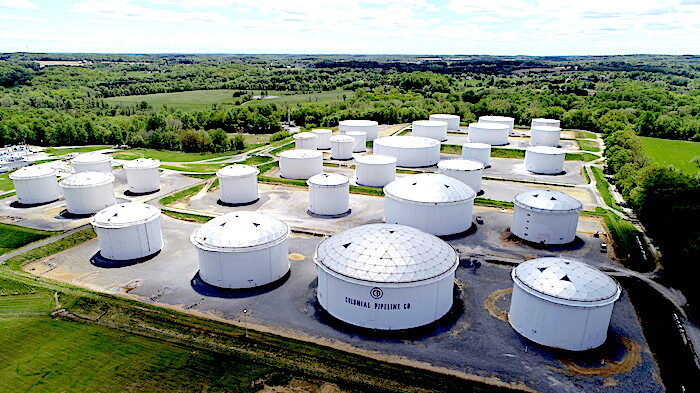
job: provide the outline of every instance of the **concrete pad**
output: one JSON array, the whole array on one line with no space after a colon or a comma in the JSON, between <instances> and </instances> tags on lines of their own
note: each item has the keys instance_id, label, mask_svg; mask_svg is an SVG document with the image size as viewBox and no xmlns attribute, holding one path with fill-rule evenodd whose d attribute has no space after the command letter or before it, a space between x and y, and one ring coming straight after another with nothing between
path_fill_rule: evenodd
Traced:
<instances>
[{"instance_id":1,"label":"concrete pad","mask_svg":"<svg viewBox=\"0 0 700 393\"><path fill-rule=\"evenodd\" d=\"M510 144L501 146L494 146L494 148L506 148L523 150L530 146L530 137L523 137L509 136L508 140ZM460 145L469 142L468 135L463 133L448 133L446 141L442 142L443 144ZM575 141L567 140L561 140L559 147L572 151L579 151L579 146Z\"/></svg>"}]
</instances>

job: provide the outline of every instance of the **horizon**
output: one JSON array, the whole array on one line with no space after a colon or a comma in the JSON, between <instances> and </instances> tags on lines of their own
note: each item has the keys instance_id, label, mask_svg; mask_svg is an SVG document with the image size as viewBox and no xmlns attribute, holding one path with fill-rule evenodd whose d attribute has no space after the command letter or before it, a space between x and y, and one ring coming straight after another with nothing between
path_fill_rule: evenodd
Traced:
<instances>
[{"instance_id":1,"label":"horizon","mask_svg":"<svg viewBox=\"0 0 700 393\"><path fill-rule=\"evenodd\" d=\"M506 0L491 5L475 0L404 0L332 1L310 0L300 4L279 0L79 0L64 3L44 0L0 0L0 51L6 53L161 54L317 55L418 56L521 56L530 57L617 56L647 54L683 56L700 51L700 0L674 0L662 3L656 0L616 1L593 0L584 4L560 4L552 0Z\"/></svg>"}]
</instances>

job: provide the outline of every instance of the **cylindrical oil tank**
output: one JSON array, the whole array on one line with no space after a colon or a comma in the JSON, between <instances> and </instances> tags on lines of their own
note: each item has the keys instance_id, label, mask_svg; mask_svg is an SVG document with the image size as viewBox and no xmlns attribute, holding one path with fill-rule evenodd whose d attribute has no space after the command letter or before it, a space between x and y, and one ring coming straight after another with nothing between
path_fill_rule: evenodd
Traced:
<instances>
[{"instance_id":1,"label":"cylindrical oil tank","mask_svg":"<svg viewBox=\"0 0 700 393\"><path fill-rule=\"evenodd\" d=\"M354 139L353 149L353 153L366 152L366 133L363 131L348 131L344 134L351 137Z\"/></svg>"},{"instance_id":2,"label":"cylindrical oil tank","mask_svg":"<svg viewBox=\"0 0 700 393\"><path fill-rule=\"evenodd\" d=\"M154 192L160 190L160 175L159 171L160 161L156 159L144 158L137 159L124 162L123 166L126 176L130 192L138 194Z\"/></svg>"},{"instance_id":3,"label":"cylindrical oil tank","mask_svg":"<svg viewBox=\"0 0 700 393\"><path fill-rule=\"evenodd\" d=\"M309 197L309 211L314 214L328 216L332 216L344 214L349 211L349 180L346 176L336 173L322 173L314 176L307 180Z\"/></svg>"},{"instance_id":4,"label":"cylindrical oil tank","mask_svg":"<svg viewBox=\"0 0 700 393\"><path fill-rule=\"evenodd\" d=\"M296 149L283 151L280 155L279 167L280 169L280 176L284 178L306 180L316 174L323 172L322 153L316 150Z\"/></svg>"},{"instance_id":5,"label":"cylindrical oil tank","mask_svg":"<svg viewBox=\"0 0 700 393\"><path fill-rule=\"evenodd\" d=\"M259 170L255 167L249 165L239 164L234 164L225 167L216 172L219 180L220 190L220 201L227 204L247 204L252 203L258 200L258 188L257 177Z\"/></svg>"},{"instance_id":6,"label":"cylindrical oil tank","mask_svg":"<svg viewBox=\"0 0 700 393\"><path fill-rule=\"evenodd\" d=\"M327 150L331 148L330 139L332 135L332 131L329 129L314 129L310 131L317 135L318 139L317 140L317 150Z\"/></svg>"},{"instance_id":7,"label":"cylindrical oil tank","mask_svg":"<svg viewBox=\"0 0 700 393\"><path fill-rule=\"evenodd\" d=\"M484 166L481 162L473 160L459 159L453 159L451 160L443 160L438 163L438 173L454 178L464 183L473 189L478 194L481 190L482 179Z\"/></svg>"},{"instance_id":8,"label":"cylindrical oil tank","mask_svg":"<svg viewBox=\"0 0 700 393\"><path fill-rule=\"evenodd\" d=\"M442 121L447 123L447 130L454 131L459 129L460 123L460 116L451 114L433 114L429 116L429 120L434 121Z\"/></svg>"},{"instance_id":9,"label":"cylindrical oil tank","mask_svg":"<svg viewBox=\"0 0 700 393\"><path fill-rule=\"evenodd\" d=\"M598 347L605 342L615 302L620 296L621 289L617 282L601 271L583 262L561 257L544 257L522 262L512 270L511 276L514 282L508 319L513 329L526 338L541 345L573 351L582 351Z\"/></svg>"},{"instance_id":10,"label":"cylindrical oil tank","mask_svg":"<svg viewBox=\"0 0 700 393\"><path fill-rule=\"evenodd\" d=\"M579 215L583 207L580 201L560 191L540 189L519 193L513 200L514 209L511 227L511 232L520 238L531 242L543 244L567 244L575 240Z\"/></svg>"},{"instance_id":11,"label":"cylindrical oil tank","mask_svg":"<svg viewBox=\"0 0 700 393\"><path fill-rule=\"evenodd\" d=\"M193 232L190 238L197 250L199 262L199 276L206 283L219 288L238 289L251 288L271 283L285 276L290 267L288 256L289 251L287 240L290 231L288 225L278 219L262 213L251 211L237 211L217 217L206 223Z\"/></svg>"},{"instance_id":12,"label":"cylindrical oil tank","mask_svg":"<svg viewBox=\"0 0 700 393\"><path fill-rule=\"evenodd\" d=\"M318 302L331 316L346 323L370 329L395 330L414 328L432 323L444 316L453 306L454 277L459 261L457 253L447 242L427 233L404 225L370 224L352 228L323 240L318 246L314 255L318 278L317 295Z\"/></svg>"},{"instance_id":13,"label":"cylindrical oil tank","mask_svg":"<svg viewBox=\"0 0 700 393\"><path fill-rule=\"evenodd\" d=\"M384 219L386 223L408 225L438 236L452 235L466 231L472 226L472 215L473 205L476 194L474 190L459 180L440 174L416 174L399 178L384 187Z\"/></svg>"},{"instance_id":14,"label":"cylindrical oil tank","mask_svg":"<svg viewBox=\"0 0 700 393\"><path fill-rule=\"evenodd\" d=\"M498 123L471 123L468 129L469 141L473 143L482 143L494 146L505 145L509 143L508 139L509 131L508 126Z\"/></svg>"},{"instance_id":15,"label":"cylindrical oil tank","mask_svg":"<svg viewBox=\"0 0 700 393\"><path fill-rule=\"evenodd\" d=\"M439 141L443 141L447 140L447 124L445 121L425 120L421 120L412 122L412 131L411 136L424 137L435 139Z\"/></svg>"},{"instance_id":16,"label":"cylindrical oil tank","mask_svg":"<svg viewBox=\"0 0 700 393\"><path fill-rule=\"evenodd\" d=\"M80 172L63 179L60 183L66 204L68 213L83 215L92 214L116 203L113 184L115 179L114 175L110 173L100 172Z\"/></svg>"},{"instance_id":17,"label":"cylindrical oil tank","mask_svg":"<svg viewBox=\"0 0 700 393\"><path fill-rule=\"evenodd\" d=\"M531 127L543 126L560 127L561 127L560 120L541 118L536 118L531 120Z\"/></svg>"},{"instance_id":18,"label":"cylindrical oil tank","mask_svg":"<svg viewBox=\"0 0 700 393\"><path fill-rule=\"evenodd\" d=\"M439 160L440 154L440 142L434 139L430 138L411 136L390 136L379 138L373 142L373 154L388 155L397 158L397 166L408 167L424 167L436 165Z\"/></svg>"},{"instance_id":19,"label":"cylindrical oil tank","mask_svg":"<svg viewBox=\"0 0 700 393\"><path fill-rule=\"evenodd\" d=\"M42 204L60 199L60 190L57 178L57 170L46 164L42 165L28 166L11 173L9 177L13 182L17 197L19 203L27 205Z\"/></svg>"},{"instance_id":20,"label":"cylindrical oil tank","mask_svg":"<svg viewBox=\"0 0 700 393\"><path fill-rule=\"evenodd\" d=\"M77 155L76 157L72 159L72 164L76 173L83 172L102 172L111 173L112 167L111 157L105 154L97 153L91 152L93 153L85 153Z\"/></svg>"},{"instance_id":21,"label":"cylindrical oil tank","mask_svg":"<svg viewBox=\"0 0 700 393\"><path fill-rule=\"evenodd\" d=\"M372 155L357 156L356 161L356 169L355 180L358 185L373 187L384 187L395 179L397 158L391 156L374 154Z\"/></svg>"},{"instance_id":22,"label":"cylindrical oil tank","mask_svg":"<svg viewBox=\"0 0 700 393\"><path fill-rule=\"evenodd\" d=\"M344 120L339 123L339 130L341 134L346 134L350 131L362 131L366 133L366 140L370 141L376 139L378 136L378 124L376 121L366 120Z\"/></svg>"},{"instance_id":23,"label":"cylindrical oil tank","mask_svg":"<svg viewBox=\"0 0 700 393\"><path fill-rule=\"evenodd\" d=\"M505 125L508 127L508 131L512 133L514 126L514 118L510 117L502 116L480 116L477 123L492 123Z\"/></svg>"},{"instance_id":24,"label":"cylindrical oil tank","mask_svg":"<svg viewBox=\"0 0 700 393\"><path fill-rule=\"evenodd\" d=\"M559 174L564 172L565 150L557 148L544 146L535 146L526 148L524 163L526 170L538 174Z\"/></svg>"},{"instance_id":25,"label":"cylindrical oil tank","mask_svg":"<svg viewBox=\"0 0 700 393\"><path fill-rule=\"evenodd\" d=\"M560 140L561 128L557 127L547 126L535 126L531 128L530 145L535 146L546 146L555 147L559 146Z\"/></svg>"},{"instance_id":26,"label":"cylindrical oil tank","mask_svg":"<svg viewBox=\"0 0 700 393\"><path fill-rule=\"evenodd\" d=\"M462 149L462 158L481 162L486 167L490 167L490 163L491 145L483 143L476 143L471 142L463 144Z\"/></svg>"},{"instance_id":27,"label":"cylindrical oil tank","mask_svg":"<svg viewBox=\"0 0 700 393\"><path fill-rule=\"evenodd\" d=\"M337 160L349 160L353 158L353 150L355 142L355 138L345 135L335 135L330 138L331 146L331 158Z\"/></svg>"},{"instance_id":28,"label":"cylindrical oil tank","mask_svg":"<svg viewBox=\"0 0 700 393\"><path fill-rule=\"evenodd\" d=\"M318 150L318 135L312 132L301 132L293 135L295 143L295 148L297 149Z\"/></svg>"},{"instance_id":29,"label":"cylindrical oil tank","mask_svg":"<svg viewBox=\"0 0 700 393\"><path fill-rule=\"evenodd\" d=\"M161 250L163 245L161 226L161 211L154 206L133 202L113 205L103 209L93 216L91 222L97 234L100 247L100 254L105 258L120 261L143 258L154 254Z\"/></svg>"}]
</instances>

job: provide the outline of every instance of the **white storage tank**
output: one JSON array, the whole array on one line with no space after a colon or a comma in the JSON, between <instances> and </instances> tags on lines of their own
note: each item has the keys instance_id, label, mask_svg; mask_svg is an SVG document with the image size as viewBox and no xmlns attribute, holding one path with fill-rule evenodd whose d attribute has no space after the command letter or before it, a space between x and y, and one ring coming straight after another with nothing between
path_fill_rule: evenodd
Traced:
<instances>
[{"instance_id":1,"label":"white storage tank","mask_svg":"<svg viewBox=\"0 0 700 393\"><path fill-rule=\"evenodd\" d=\"M582 351L598 347L605 342L615 301L620 297L621 289L617 282L599 270L583 262L559 257L545 257L523 262L513 269L511 275L514 282L508 321L518 333L530 340L545 346L575 351Z\"/></svg>"},{"instance_id":2,"label":"white storage tank","mask_svg":"<svg viewBox=\"0 0 700 393\"><path fill-rule=\"evenodd\" d=\"M91 222L97 234L100 247L100 255L107 259L121 261L143 258L154 254L160 251L163 245L161 226L161 211L154 206L133 202L113 205L103 209L93 216Z\"/></svg>"},{"instance_id":3,"label":"white storage tank","mask_svg":"<svg viewBox=\"0 0 700 393\"><path fill-rule=\"evenodd\" d=\"M60 190L57 177L57 170L48 165L35 165L21 168L9 175L13 182L17 197L18 202L22 204L29 205L41 204L51 202L60 199Z\"/></svg>"},{"instance_id":4,"label":"white storage tank","mask_svg":"<svg viewBox=\"0 0 700 393\"><path fill-rule=\"evenodd\" d=\"M451 114L433 114L429 116L429 120L434 121L442 121L447 123L447 130L453 131L459 129L460 123L460 116Z\"/></svg>"},{"instance_id":5,"label":"white storage tank","mask_svg":"<svg viewBox=\"0 0 700 393\"><path fill-rule=\"evenodd\" d=\"M487 123L507 125L509 132L512 132L514 127L514 118L510 117L502 116L480 116L477 123Z\"/></svg>"},{"instance_id":6,"label":"white storage tank","mask_svg":"<svg viewBox=\"0 0 700 393\"><path fill-rule=\"evenodd\" d=\"M378 137L378 122L369 120L344 120L339 122L339 130L341 134L346 134L350 131L362 131L366 133L366 140L372 141Z\"/></svg>"},{"instance_id":7,"label":"white storage tank","mask_svg":"<svg viewBox=\"0 0 700 393\"><path fill-rule=\"evenodd\" d=\"M507 125L496 123L471 123L468 128L468 133L469 141L473 143L481 143L495 146L509 144L508 138L509 130Z\"/></svg>"},{"instance_id":8,"label":"white storage tank","mask_svg":"<svg viewBox=\"0 0 700 393\"><path fill-rule=\"evenodd\" d=\"M124 162L123 167L126 175L129 191L136 194L140 194L154 192L160 190L160 175L159 171L160 161L156 159L144 158L141 158Z\"/></svg>"},{"instance_id":9,"label":"white storage tank","mask_svg":"<svg viewBox=\"0 0 700 393\"><path fill-rule=\"evenodd\" d=\"M309 212L317 215L330 216L338 216L349 212L349 180L346 176L336 173L323 173L312 176L307 182L309 189Z\"/></svg>"},{"instance_id":10,"label":"white storage tank","mask_svg":"<svg viewBox=\"0 0 700 393\"><path fill-rule=\"evenodd\" d=\"M544 146L535 146L526 148L524 163L525 169L536 174L559 174L564 172L565 150L557 148Z\"/></svg>"},{"instance_id":11,"label":"white storage tank","mask_svg":"<svg viewBox=\"0 0 700 393\"><path fill-rule=\"evenodd\" d=\"M354 139L353 150L354 153L365 152L366 150L366 133L363 131L348 131L344 134Z\"/></svg>"},{"instance_id":12,"label":"white storage tank","mask_svg":"<svg viewBox=\"0 0 700 393\"><path fill-rule=\"evenodd\" d=\"M280 169L280 176L284 178L306 180L316 174L323 172L322 153L316 150L295 149L283 151L280 155L279 167Z\"/></svg>"},{"instance_id":13,"label":"white storage tank","mask_svg":"<svg viewBox=\"0 0 700 393\"><path fill-rule=\"evenodd\" d=\"M288 256L289 251L287 240L290 231L287 224L271 216L252 211L238 211L219 216L204 224L194 231L190 238L197 250L199 262L199 276L205 283L217 287L231 289L251 288L271 283L285 276L290 267Z\"/></svg>"},{"instance_id":14,"label":"white storage tank","mask_svg":"<svg viewBox=\"0 0 700 393\"><path fill-rule=\"evenodd\" d=\"M436 165L440 157L440 142L434 139L430 138L411 136L389 136L376 139L373 145L373 154L388 155L397 158L397 166L408 167L424 167Z\"/></svg>"},{"instance_id":15,"label":"white storage tank","mask_svg":"<svg viewBox=\"0 0 700 393\"><path fill-rule=\"evenodd\" d=\"M454 178L464 183L473 189L478 194L481 190L482 178L484 169L484 165L480 161L461 159L451 159L438 162L438 173Z\"/></svg>"},{"instance_id":16,"label":"white storage tank","mask_svg":"<svg viewBox=\"0 0 700 393\"><path fill-rule=\"evenodd\" d=\"M514 208L511 232L520 238L532 242L544 244L566 244L574 241L580 212L583 207L580 201L562 192L553 190L538 189L518 194L514 199Z\"/></svg>"},{"instance_id":17,"label":"white storage tank","mask_svg":"<svg viewBox=\"0 0 700 393\"><path fill-rule=\"evenodd\" d=\"M407 329L427 325L443 317L453 306L454 278L459 259L454 249L443 240L419 230L401 225L371 224L353 228L325 239L318 246L314 255L318 277L317 298L321 306L332 316L347 323L365 328L387 330Z\"/></svg>"},{"instance_id":18,"label":"white storage tank","mask_svg":"<svg viewBox=\"0 0 700 393\"><path fill-rule=\"evenodd\" d=\"M332 131L329 129L314 129L310 131L317 135L318 139L317 140L317 150L327 150L331 148L331 144L330 139L332 135Z\"/></svg>"},{"instance_id":19,"label":"white storage tank","mask_svg":"<svg viewBox=\"0 0 700 393\"><path fill-rule=\"evenodd\" d=\"M355 142L355 138L345 135L335 135L330 138L331 146L331 158L338 160L349 160L353 158L353 150Z\"/></svg>"},{"instance_id":20,"label":"white storage tank","mask_svg":"<svg viewBox=\"0 0 700 393\"><path fill-rule=\"evenodd\" d=\"M318 146L318 135L312 132L301 132L293 135L293 138L295 142L295 148L298 149L317 150Z\"/></svg>"},{"instance_id":21,"label":"white storage tank","mask_svg":"<svg viewBox=\"0 0 700 393\"><path fill-rule=\"evenodd\" d=\"M440 174L416 174L399 178L384 187L384 219L385 223L408 225L438 236L452 235L466 231L472 226L472 215L473 205L476 194L474 190L459 180Z\"/></svg>"},{"instance_id":22,"label":"white storage tank","mask_svg":"<svg viewBox=\"0 0 700 393\"><path fill-rule=\"evenodd\" d=\"M531 128L530 145L535 146L546 146L555 147L559 146L561 132L561 128L557 127L549 126L535 126Z\"/></svg>"},{"instance_id":23,"label":"white storage tank","mask_svg":"<svg viewBox=\"0 0 700 393\"><path fill-rule=\"evenodd\" d=\"M220 191L220 201L226 204L236 205L253 203L258 200L258 188L257 177L259 170L255 167L249 165L239 164L235 164L224 167L216 172L219 181Z\"/></svg>"},{"instance_id":24,"label":"white storage tank","mask_svg":"<svg viewBox=\"0 0 700 393\"><path fill-rule=\"evenodd\" d=\"M486 167L490 167L490 163L491 145L482 143L469 142L462 145L462 158L481 162Z\"/></svg>"},{"instance_id":25,"label":"white storage tank","mask_svg":"<svg viewBox=\"0 0 700 393\"><path fill-rule=\"evenodd\" d=\"M358 185L373 187L384 187L395 179L397 158L385 155L372 154L374 155L368 155L358 156L355 161L356 165L355 180Z\"/></svg>"},{"instance_id":26,"label":"white storage tank","mask_svg":"<svg viewBox=\"0 0 700 393\"><path fill-rule=\"evenodd\" d=\"M435 139L439 141L443 141L447 140L447 124L445 121L425 120L421 120L412 122L412 136L425 137Z\"/></svg>"},{"instance_id":27,"label":"white storage tank","mask_svg":"<svg viewBox=\"0 0 700 393\"><path fill-rule=\"evenodd\" d=\"M100 172L79 172L64 179L59 183L62 189L68 212L72 214L85 215L95 213L103 209L116 203L113 184L115 179L114 175L110 173Z\"/></svg>"},{"instance_id":28,"label":"white storage tank","mask_svg":"<svg viewBox=\"0 0 700 393\"><path fill-rule=\"evenodd\" d=\"M543 126L560 127L561 127L560 120L551 119L543 118L536 118L531 120L531 127Z\"/></svg>"},{"instance_id":29,"label":"white storage tank","mask_svg":"<svg viewBox=\"0 0 700 393\"><path fill-rule=\"evenodd\" d=\"M76 173L83 172L102 172L111 173L112 167L111 156L104 154L91 152L93 153L85 153L77 155L76 157L72 159L72 164Z\"/></svg>"}]
</instances>

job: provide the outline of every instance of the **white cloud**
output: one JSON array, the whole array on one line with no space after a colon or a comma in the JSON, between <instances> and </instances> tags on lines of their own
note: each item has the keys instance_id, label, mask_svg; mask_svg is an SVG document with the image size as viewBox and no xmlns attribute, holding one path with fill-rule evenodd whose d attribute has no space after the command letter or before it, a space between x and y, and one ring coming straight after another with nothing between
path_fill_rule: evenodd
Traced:
<instances>
[{"instance_id":1,"label":"white cloud","mask_svg":"<svg viewBox=\"0 0 700 393\"><path fill-rule=\"evenodd\" d=\"M28 0L0 0L0 7L4 7L20 9L36 9L37 7L32 1Z\"/></svg>"},{"instance_id":2,"label":"white cloud","mask_svg":"<svg viewBox=\"0 0 700 393\"><path fill-rule=\"evenodd\" d=\"M192 12L164 10L150 8L135 4L128 0L87 0L74 4L73 9L78 12L89 14L103 18L118 19L129 21L141 21L175 23L191 23L214 24L221 24L225 23L229 20L221 14L210 12Z\"/></svg>"}]
</instances>

